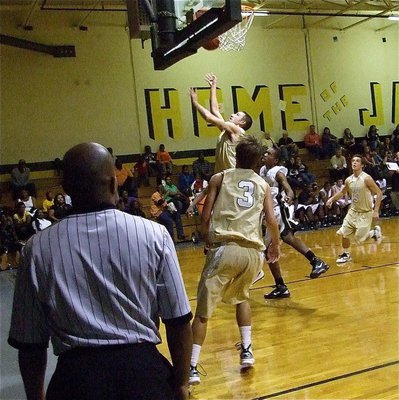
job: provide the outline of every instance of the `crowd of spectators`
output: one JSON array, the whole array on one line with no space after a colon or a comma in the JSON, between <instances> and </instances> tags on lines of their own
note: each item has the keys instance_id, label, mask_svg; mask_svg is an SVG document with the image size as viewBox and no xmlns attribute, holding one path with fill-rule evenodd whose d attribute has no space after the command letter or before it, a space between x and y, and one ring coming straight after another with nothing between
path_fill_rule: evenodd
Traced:
<instances>
[{"instance_id":1,"label":"crowd of spectators","mask_svg":"<svg viewBox=\"0 0 399 400\"><path fill-rule=\"evenodd\" d=\"M304 138L304 144L311 157L318 159L329 159L329 175L324 182L316 182L316 172L305 163L299 154L299 147L285 131L276 142L267 131L263 139L265 148L271 146L278 147L281 151L282 162L287 168L287 179L296 194L296 201L291 209L292 219L297 222L299 229L313 229L341 222L350 203L350 199L346 198L340 199L330 210L325 207L326 200L340 190L350 172L350 157L354 154L361 154L365 161L365 171L373 177L383 192L382 215L399 215L399 170L398 166L399 160L399 124L390 135L380 136L375 125L370 126L364 138L355 138L350 129L346 127L341 138L334 136L328 127L324 127L322 135L318 134L314 125L310 125L309 129ZM191 166L183 164L180 175L173 175L173 160L162 143L157 153L153 153L150 146L145 146L144 151L132 169L126 168L117 157L113 156L115 163L115 172L120 196L117 207L130 214L154 219L166 226L172 237L175 226L178 240L185 240L181 217L189 206L193 198L205 189L213 173L212 164L205 159L203 151L199 151L198 157ZM14 207L5 207L0 204L0 255L7 253L9 264L16 265L19 251L30 236L65 217L73 210L69 195L60 192L53 195L51 190L47 191L42 205L37 203L35 186L30 177L30 170L22 158L11 172L11 185ZM138 190L139 186L150 186L150 177L155 177L157 184L149 201L149 216L143 209L143 203L139 200ZM201 211L204 202L197 205L196 212Z\"/></svg>"}]
</instances>

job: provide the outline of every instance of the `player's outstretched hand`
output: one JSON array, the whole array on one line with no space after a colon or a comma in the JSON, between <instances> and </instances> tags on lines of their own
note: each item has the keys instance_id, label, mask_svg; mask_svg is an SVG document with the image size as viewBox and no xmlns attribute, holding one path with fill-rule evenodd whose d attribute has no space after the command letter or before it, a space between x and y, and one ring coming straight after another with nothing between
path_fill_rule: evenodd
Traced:
<instances>
[{"instance_id":1,"label":"player's outstretched hand","mask_svg":"<svg viewBox=\"0 0 399 400\"><path fill-rule=\"evenodd\" d=\"M189 90L189 94L191 98L192 103L198 102L197 101L197 94L195 88L191 87Z\"/></svg>"},{"instance_id":2,"label":"player's outstretched hand","mask_svg":"<svg viewBox=\"0 0 399 400\"><path fill-rule=\"evenodd\" d=\"M216 85L217 81L217 80L216 76L212 73L207 73L205 76L205 80L207 81L210 86L215 85Z\"/></svg>"}]
</instances>

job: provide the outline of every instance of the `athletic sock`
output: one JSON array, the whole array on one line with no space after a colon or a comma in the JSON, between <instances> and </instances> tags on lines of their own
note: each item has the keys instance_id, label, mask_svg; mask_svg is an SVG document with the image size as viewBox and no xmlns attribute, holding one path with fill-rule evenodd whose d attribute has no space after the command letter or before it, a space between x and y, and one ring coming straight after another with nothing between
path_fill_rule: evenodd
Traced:
<instances>
[{"instance_id":1,"label":"athletic sock","mask_svg":"<svg viewBox=\"0 0 399 400\"><path fill-rule=\"evenodd\" d=\"M241 338L241 343L244 348L248 348L251 344L251 326L241 326L239 327Z\"/></svg>"},{"instance_id":2,"label":"athletic sock","mask_svg":"<svg viewBox=\"0 0 399 400\"><path fill-rule=\"evenodd\" d=\"M285 287L285 283L282 277L275 279L276 286L280 285L284 285Z\"/></svg>"},{"instance_id":3,"label":"athletic sock","mask_svg":"<svg viewBox=\"0 0 399 400\"><path fill-rule=\"evenodd\" d=\"M200 353L201 349L202 346L197 344L193 344L192 348L192 352L190 365L192 366L196 366L198 363Z\"/></svg>"},{"instance_id":4,"label":"athletic sock","mask_svg":"<svg viewBox=\"0 0 399 400\"><path fill-rule=\"evenodd\" d=\"M311 262L316 256L311 250L309 250L305 253L305 257Z\"/></svg>"}]
</instances>

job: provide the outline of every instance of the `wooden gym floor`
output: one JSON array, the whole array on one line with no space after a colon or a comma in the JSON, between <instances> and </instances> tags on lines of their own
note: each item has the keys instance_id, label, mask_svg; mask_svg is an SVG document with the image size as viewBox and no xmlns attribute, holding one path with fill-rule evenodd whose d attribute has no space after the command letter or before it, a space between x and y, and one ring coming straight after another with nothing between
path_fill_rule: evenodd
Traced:
<instances>
[{"instance_id":1,"label":"wooden gym floor","mask_svg":"<svg viewBox=\"0 0 399 400\"><path fill-rule=\"evenodd\" d=\"M309 280L310 265L306 259L283 243L281 262L285 280L291 292L291 298L278 300L264 300L263 294L272 290L273 281L266 265L264 269L266 276L251 289L251 303L253 314L253 345L256 362L253 369L239 371L239 355L234 346L240 339L235 323L234 307L219 305L209 324L208 334L201 353L200 362L208 375L202 377L202 383L190 392L193 400L234 399L399 399L399 345L398 341L399 281L399 217L380 220L383 233L382 243L378 245L370 240L363 245L351 248L353 261L343 266L337 266L335 260L340 250L339 241L335 233L336 227L297 234L313 251L330 265L329 271L319 279ZM8 331L15 271L2 271L0 275L1 312L0 329L0 349L1 353L0 370L0 400L24 399L22 383L18 372L17 352L6 344ZM182 270L193 311L196 305L196 287L204 260L201 245L183 244L177 248ZM55 367L56 359L49 351L47 383ZM168 356L166 343L162 343L159 349ZM161 327L163 339L166 332Z\"/></svg>"}]
</instances>

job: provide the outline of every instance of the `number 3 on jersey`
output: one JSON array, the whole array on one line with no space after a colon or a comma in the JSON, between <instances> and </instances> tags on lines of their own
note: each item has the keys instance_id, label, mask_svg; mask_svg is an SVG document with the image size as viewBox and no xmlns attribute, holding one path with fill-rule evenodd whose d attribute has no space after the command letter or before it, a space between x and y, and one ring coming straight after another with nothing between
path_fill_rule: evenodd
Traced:
<instances>
[{"instance_id":1,"label":"number 3 on jersey","mask_svg":"<svg viewBox=\"0 0 399 400\"><path fill-rule=\"evenodd\" d=\"M253 182L249 181L241 181L237 184L240 189L244 189L242 197L238 197L237 202L237 204L241 207L249 208L253 206L254 204L254 191L255 187Z\"/></svg>"}]
</instances>

